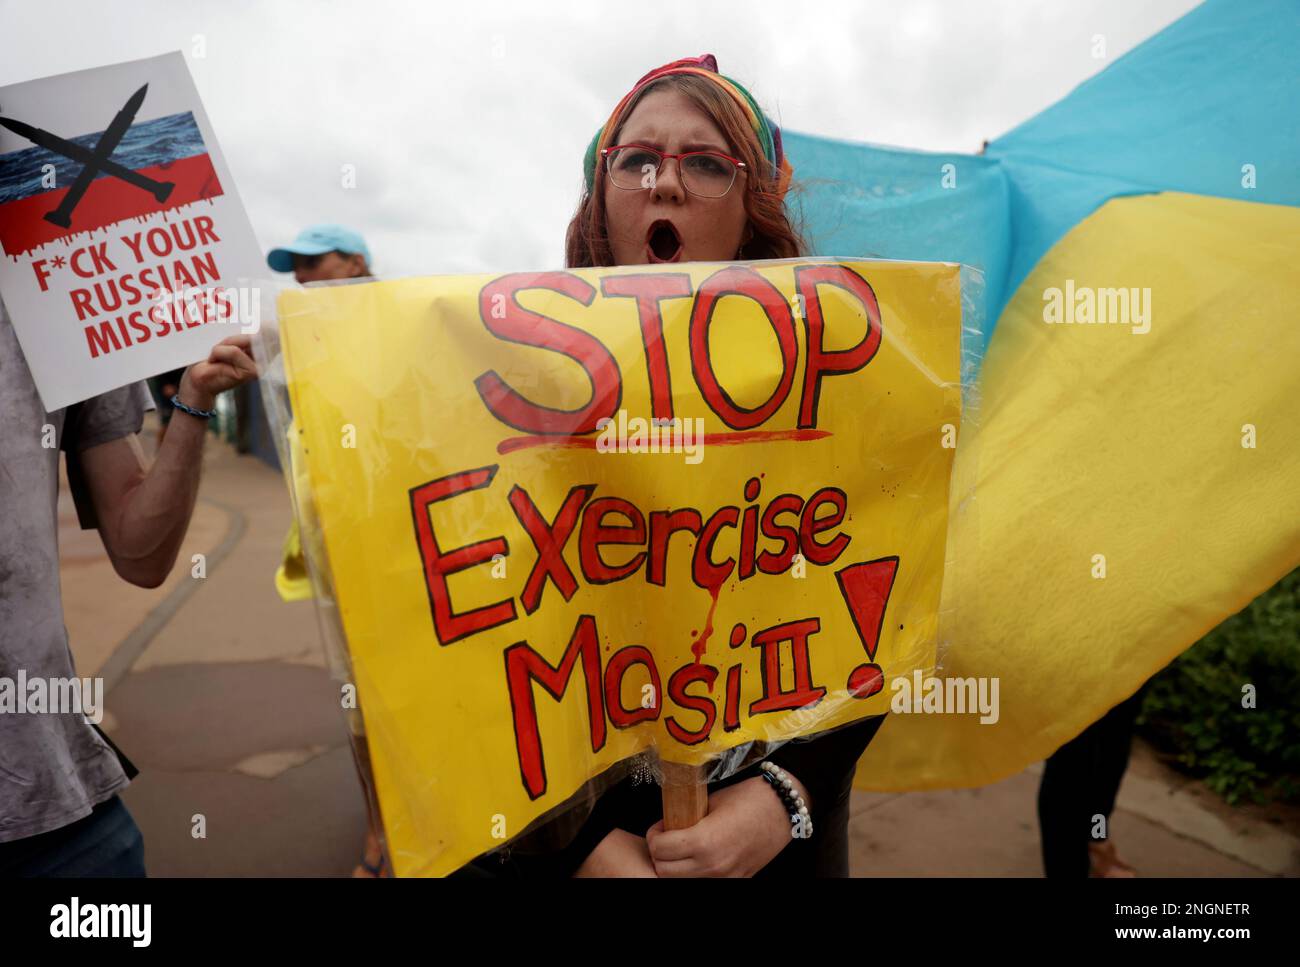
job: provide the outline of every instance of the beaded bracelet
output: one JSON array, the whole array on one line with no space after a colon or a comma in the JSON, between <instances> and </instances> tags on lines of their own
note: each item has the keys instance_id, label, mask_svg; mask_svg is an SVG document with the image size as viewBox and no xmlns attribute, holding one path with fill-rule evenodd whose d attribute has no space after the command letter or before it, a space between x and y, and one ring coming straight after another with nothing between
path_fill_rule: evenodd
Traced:
<instances>
[{"instance_id":1,"label":"beaded bracelet","mask_svg":"<svg viewBox=\"0 0 1300 967\"><path fill-rule=\"evenodd\" d=\"M198 418L209 419L216 416L217 412L215 409L207 411L191 407L180 401L178 395L171 396L171 403L173 407Z\"/></svg>"},{"instance_id":2,"label":"beaded bracelet","mask_svg":"<svg viewBox=\"0 0 1300 967\"><path fill-rule=\"evenodd\" d=\"M793 781L788 773L770 761L764 761L760 765L761 774L779 795L789 814L792 826L791 837L798 839L810 839L813 833L813 827L807 806L803 798L794 788Z\"/></svg>"}]
</instances>

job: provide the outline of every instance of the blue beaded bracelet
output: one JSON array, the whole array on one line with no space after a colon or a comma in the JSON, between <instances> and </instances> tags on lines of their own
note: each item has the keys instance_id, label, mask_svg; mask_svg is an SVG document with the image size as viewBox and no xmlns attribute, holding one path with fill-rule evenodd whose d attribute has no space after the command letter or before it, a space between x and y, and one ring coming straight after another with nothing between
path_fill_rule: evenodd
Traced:
<instances>
[{"instance_id":1,"label":"blue beaded bracelet","mask_svg":"<svg viewBox=\"0 0 1300 967\"><path fill-rule=\"evenodd\" d=\"M173 407L193 416L204 419L210 419L217 415L217 410L213 410L207 411L191 407L180 401L177 395L171 396L171 403Z\"/></svg>"}]
</instances>

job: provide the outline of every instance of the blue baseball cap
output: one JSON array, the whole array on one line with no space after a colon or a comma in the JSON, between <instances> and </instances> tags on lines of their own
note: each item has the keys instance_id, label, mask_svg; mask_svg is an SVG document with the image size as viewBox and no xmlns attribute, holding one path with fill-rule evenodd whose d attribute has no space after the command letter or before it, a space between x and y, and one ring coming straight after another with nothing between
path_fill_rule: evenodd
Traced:
<instances>
[{"instance_id":1,"label":"blue baseball cap","mask_svg":"<svg viewBox=\"0 0 1300 967\"><path fill-rule=\"evenodd\" d=\"M311 256L336 251L352 254L361 254L369 265L370 254L362 236L357 232L344 226L333 224L320 224L304 228L292 242L285 246L273 249L268 253L267 264L273 271L290 273L293 269L293 255Z\"/></svg>"}]
</instances>

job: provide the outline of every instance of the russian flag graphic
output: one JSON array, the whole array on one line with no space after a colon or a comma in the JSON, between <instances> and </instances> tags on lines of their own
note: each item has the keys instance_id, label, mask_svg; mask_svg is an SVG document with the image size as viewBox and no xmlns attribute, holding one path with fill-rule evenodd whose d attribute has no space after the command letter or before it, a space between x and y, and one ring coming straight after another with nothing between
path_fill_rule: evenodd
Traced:
<instances>
[{"instance_id":1,"label":"russian flag graphic","mask_svg":"<svg viewBox=\"0 0 1300 967\"><path fill-rule=\"evenodd\" d=\"M33 146L0 156L0 248L13 258L60 239L101 230L126 220L140 218L224 194L192 111L131 123L134 112L143 101L147 87L138 90L106 130L65 139L26 120L0 117L0 124L32 142Z\"/></svg>"}]
</instances>

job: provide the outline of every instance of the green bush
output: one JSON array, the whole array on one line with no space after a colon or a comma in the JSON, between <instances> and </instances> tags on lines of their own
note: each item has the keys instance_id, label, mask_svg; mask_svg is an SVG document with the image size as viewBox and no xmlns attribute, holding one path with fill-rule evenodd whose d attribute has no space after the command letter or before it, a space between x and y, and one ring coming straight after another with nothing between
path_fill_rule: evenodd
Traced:
<instances>
[{"instance_id":1,"label":"green bush","mask_svg":"<svg viewBox=\"0 0 1300 967\"><path fill-rule=\"evenodd\" d=\"M1246 797L1260 803L1276 799L1300 802L1300 570L1294 571L1236 615L1222 623L1155 677L1145 698L1138 724L1140 731L1187 772L1201 778L1231 805ZM1254 708L1243 707L1244 685L1254 685Z\"/></svg>"}]
</instances>

